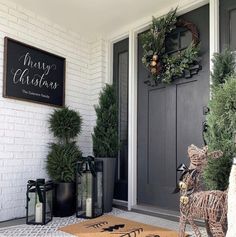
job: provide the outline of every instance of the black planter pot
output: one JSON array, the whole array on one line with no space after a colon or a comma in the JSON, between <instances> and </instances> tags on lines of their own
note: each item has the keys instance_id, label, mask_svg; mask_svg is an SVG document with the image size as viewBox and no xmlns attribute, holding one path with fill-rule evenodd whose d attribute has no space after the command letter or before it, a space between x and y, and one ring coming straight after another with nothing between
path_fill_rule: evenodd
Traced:
<instances>
[{"instance_id":1,"label":"black planter pot","mask_svg":"<svg viewBox=\"0 0 236 237\"><path fill-rule=\"evenodd\" d=\"M65 217L73 215L75 213L76 205L76 188L75 183L56 183L55 185L53 199L53 216L58 217Z\"/></svg>"},{"instance_id":2,"label":"black planter pot","mask_svg":"<svg viewBox=\"0 0 236 237\"><path fill-rule=\"evenodd\" d=\"M116 162L116 158L95 158L103 161L103 192L104 190L103 199L103 205L104 211L105 213L113 211L112 210L112 206L114 191L115 176Z\"/></svg>"}]
</instances>

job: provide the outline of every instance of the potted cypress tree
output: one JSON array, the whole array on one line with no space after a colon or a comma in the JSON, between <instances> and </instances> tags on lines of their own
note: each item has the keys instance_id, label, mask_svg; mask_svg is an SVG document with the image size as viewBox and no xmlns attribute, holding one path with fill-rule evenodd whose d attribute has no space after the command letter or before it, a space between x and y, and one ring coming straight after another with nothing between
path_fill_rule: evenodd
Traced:
<instances>
[{"instance_id":1,"label":"potted cypress tree","mask_svg":"<svg viewBox=\"0 0 236 237\"><path fill-rule=\"evenodd\" d=\"M223 156L219 159L210 159L204 172L204 178L207 188L210 189L226 190L228 187L229 176L232 164L232 159L235 155L236 150L234 142L234 134L236 130L236 90L236 75L235 70L236 66L235 59L235 54L226 49L223 53L215 53L213 61L214 64L212 76L212 97L209 104L210 112L207 117L208 128L205 136L209 150L214 150L219 149L223 152Z\"/></svg>"},{"instance_id":2,"label":"potted cypress tree","mask_svg":"<svg viewBox=\"0 0 236 237\"><path fill-rule=\"evenodd\" d=\"M103 161L103 166L104 188L104 212L110 212L112 209L112 202L113 198L115 177L116 159L119 147L118 138L118 113L115 89L113 85L108 85L107 83L100 94L99 100L99 104L95 107L95 111L97 116L96 125L94 129L94 133L92 134L93 146L93 151L95 158Z\"/></svg>"},{"instance_id":3,"label":"potted cypress tree","mask_svg":"<svg viewBox=\"0 0 236 237\"><path fill-rule=\"evenodd\" d=\"M234 133L236 130L235 108L236 94L236 77L235 70L236 66L235 59L235 53L226 50L220 53L215 53L212 61L213 63L213 70L211 76L212 82L211 99L209 103L210 112L207 116L207 130L204 135L205 139L210 150L215 150L219 149L223 152L223 156L219 159L209 159L204 172L204 179L207 189L212 190L216 189L219 190L224 190L228 188L229 175L230 173L232 163L232 159L235 155ZM207 230L208 236L211 236L209 225L207 225Z\"/></svg>"},{"instance_id":4,"label":"potted cypress tree","mask_svg":"<svg viewBox=\"0 0 236 237\"><path fill-rule=\"evenodd\" d=\"M55 187L53 200L53 215L61 217L73 215L75 213L76 203L76 188L75 184L76 170L76 165L78 160L82 158L82 154L77 145L76 144L75 139L81 131L82 120L79 113L66 107L58 110L55 110L53 114L50 115L49 123L50 123L49 129L57 139L57 143L51 143L49 153L47 157L47 163L46 167L49 175L55 183Z\"/></svg>"}]
</instances>

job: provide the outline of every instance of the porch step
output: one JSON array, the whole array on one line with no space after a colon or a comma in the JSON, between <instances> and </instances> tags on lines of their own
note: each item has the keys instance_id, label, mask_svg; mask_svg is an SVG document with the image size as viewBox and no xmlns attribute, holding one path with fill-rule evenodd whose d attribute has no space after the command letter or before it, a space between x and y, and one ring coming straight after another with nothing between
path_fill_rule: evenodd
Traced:
<instances>
[{"instance_id":1,"label":"porch step","mask_svg":"<svg viewBox=\"0 0 236 237\"><path fill-rule=\"evenodd\" d=\"M143 205L138 205L132 206L131 211L136 212L142 214L148 215L165 219L172 221L179 222L179 212L165 209L160 208L152 206L141 204ZM195 222L198 226L205 227L205 222L201 220L196 220Z\"/></svg>"},{"instance_id":2,"label":"porch step","mask_svg":"<svg viewBox=\"0 0 236 237\"><path fill-rule=\"evenodd\" d=\"M152 206L146 205L136 205L132 207L131 211L133 211L139 213L153 216L161 218L166 219L177 222L179 221L179 213L176 211L168 210Z\"/></svg>"}]
</instances>

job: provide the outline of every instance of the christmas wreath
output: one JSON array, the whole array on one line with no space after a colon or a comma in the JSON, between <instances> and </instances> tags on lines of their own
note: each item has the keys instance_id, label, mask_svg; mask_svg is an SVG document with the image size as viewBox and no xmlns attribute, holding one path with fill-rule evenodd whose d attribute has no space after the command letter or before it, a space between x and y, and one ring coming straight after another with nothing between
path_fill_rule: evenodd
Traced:
<instances>
[{"instance_id":1,"label":"christmas wreath","mask_svg":"<svg viewBox=\"0 0 236 237\"><path fill-rule=\"evenodd\" d=\"M198 55L199 53L199 44L198 31L195 25L183 19L177 19L176 14L176 9L170 11L167 15L163 17L158 19L153 17L152 24L149 30L141 35L141 39L143 50L143 54L142 61L145 66L150 72L152 77L145 83L152 85L156 85L160 83L170 83L176 79L182 77L188 78L197 73L200 68ZM192 34L192 41L190 45L186 48L180 51L174 53L170 53L166 52L166 40L167 36L171 34L176 27L180 27L187 28Z\"/></svg>"}]
</instances>

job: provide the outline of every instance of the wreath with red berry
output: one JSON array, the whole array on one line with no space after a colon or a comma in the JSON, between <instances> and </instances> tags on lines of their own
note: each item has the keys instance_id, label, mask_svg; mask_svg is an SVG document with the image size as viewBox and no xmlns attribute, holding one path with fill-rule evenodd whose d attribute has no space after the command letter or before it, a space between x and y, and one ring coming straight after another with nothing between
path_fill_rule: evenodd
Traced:
<instances>
[{"instance_id":1,"label":"wreath with red berry","mask_svg":"<svg viewBox=\"0 0 236 237\"><path fill-rule=\"evenodd\" d=\"M188 78L197 73L202 68L199 64L199 34L197 28L194 24L183 19L177 19L176 14L176 9L170 11L166 16L159 18L155 18L153 17L151 26L149 30L141 35L141 40L143 49L143 53L142 62L151 74L151 80L146 81L147 84L152 85L156 85L160 83L170 83L176 79L183 77ZM192 41L190 45L186 48L180 51L176 52L172 54L166 52L166 39L173 31L177 27L183 27L190 31L192 35Z\"/></svg>"}]
</instances>

